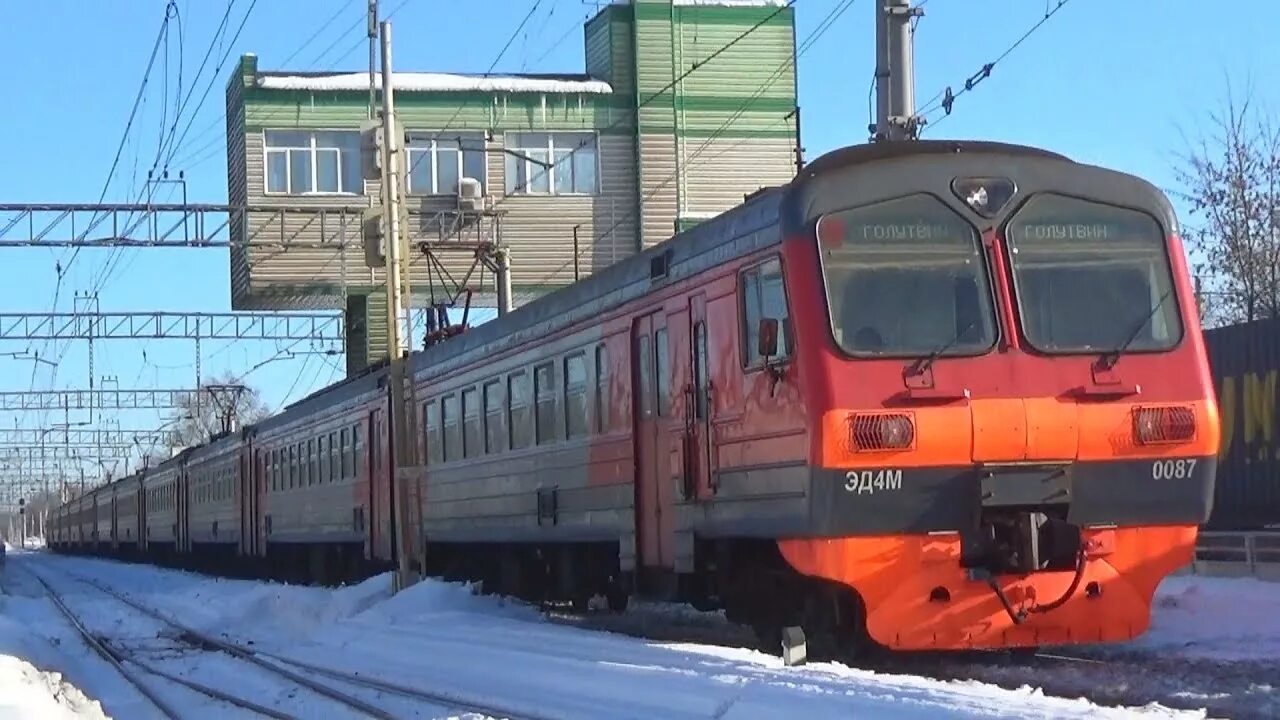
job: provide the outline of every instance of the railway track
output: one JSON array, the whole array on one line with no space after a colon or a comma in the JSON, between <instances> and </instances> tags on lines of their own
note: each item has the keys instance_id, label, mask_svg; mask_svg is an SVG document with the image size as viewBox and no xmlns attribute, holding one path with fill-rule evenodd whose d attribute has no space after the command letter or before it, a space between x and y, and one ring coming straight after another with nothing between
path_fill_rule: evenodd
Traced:
<instances>
[{"instance_id":1,"label":"railway track","mask_svg":"<svg viewBox=\"0 0 1280 720\"><path fill-rule=\"evenodd\" d=\"M394 720L403 717L306 675L322 675L331 681L381 693L391 693L421 704L421 709L439 708L454 713L469 713L479 717L513 720L550 720L540 715L491 705L487 703L445 692L428 690L357 675L214 637L190 627L100 582L58 569L59 573L78 583L89 586L174 631L175 638L200 652L220 652L250 664L297 687L322 695L349 712L354 711L358 716ZM163 700L130 669L131 665L205 695L267 717L290 718L294 716L210 686L167 672L116 642L96 636L67 605L62 597L45 578L28 568L60 611L75 628L82 638L111 664L168 718L184 717Z\"/></svg>"}]
</instances>

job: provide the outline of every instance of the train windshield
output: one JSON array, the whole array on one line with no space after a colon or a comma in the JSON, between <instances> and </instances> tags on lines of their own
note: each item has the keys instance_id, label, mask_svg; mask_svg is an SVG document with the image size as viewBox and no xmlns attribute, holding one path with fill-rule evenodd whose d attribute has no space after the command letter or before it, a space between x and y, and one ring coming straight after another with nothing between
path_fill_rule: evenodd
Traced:
<instances>
[{"instance_id":1,"label":"train windshield","mask_svg":"<svg viewBox=\"0 0 1280 720\"><path fill-rule=\"evenodd\" d=\"M1033 347L1041 352L1074 353L1110 352L1125 346L1127 351L1157 351L1171 348L1181 339L1182 329L1164 233L1152 217L1142 212L1051 194L1044 194L1033 197L1011 220L1007 229L1011 263L1025 336Z\"/></svg>"},{"instance_id":2,"label":"train windshield","mask_svg":"<svg viewBox=\"0 0 1280 720\"><path fill-rule=\"evenodd\" d=\"M996 332L989 280L976 229L934 196L920 194L842 211L821 217L817 232L831 323L836 343L852 355L918 356L931 354L945 347L944 355L970 355L984 353L994 345Z\"/></svg>"}]
</instances>

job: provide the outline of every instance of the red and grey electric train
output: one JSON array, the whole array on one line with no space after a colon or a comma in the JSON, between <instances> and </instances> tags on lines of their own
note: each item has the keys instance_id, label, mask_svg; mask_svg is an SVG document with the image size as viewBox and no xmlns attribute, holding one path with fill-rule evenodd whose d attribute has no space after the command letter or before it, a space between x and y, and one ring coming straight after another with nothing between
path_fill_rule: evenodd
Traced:
<instances>
[{"instance_id":1,"label":"red and grey electric train","mask_svg":"<svg viewBox=\"0 0 1280 720\"><path fill-rule=\"evenodd\" d=\"M686 600L772 635L789 624L850 644L866 639L893 649L1001 648L1128 639L1145 631L1156 584L1191 558L1199 524L1210 515L1220 424L1175 214L1161 192L1141 179L1028 147L982 142L922 141L846 147L812 162L790 184L758 192L733 209L583 280L414 355L421 459L411 531L433 576L484 580L488 588L529 598L582 601L602 593L616 608L634 593ZM312 582L353 578L391 567L396 535L386 369L375 369L314 394L268 419L77 498L57 513L55 547Z\"/></svg>"}]
</instances>

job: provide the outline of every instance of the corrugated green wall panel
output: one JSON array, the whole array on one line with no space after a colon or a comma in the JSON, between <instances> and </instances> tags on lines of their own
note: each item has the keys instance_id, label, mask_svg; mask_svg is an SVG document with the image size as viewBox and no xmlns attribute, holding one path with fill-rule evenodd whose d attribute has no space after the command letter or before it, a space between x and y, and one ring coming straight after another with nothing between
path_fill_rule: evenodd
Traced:
<instances>
[{"instance_id":1,"label":"corrugated green wall panel","mask_svg":"<svg viewBox=\"0 0 1280 720\"><path fill-rule=\"evenodd\" d=\"M792 59L793 30L791 26L768 26L757 29L713 58L711 56L750 29L751 25L704 25L692 24L682 17L676 49L677 61L684 70L698 64L698 69L680 81L680 92L687 95L750 96L759 92L761 97L794 100L796 92Z\"/></svg>"}]
</instances>

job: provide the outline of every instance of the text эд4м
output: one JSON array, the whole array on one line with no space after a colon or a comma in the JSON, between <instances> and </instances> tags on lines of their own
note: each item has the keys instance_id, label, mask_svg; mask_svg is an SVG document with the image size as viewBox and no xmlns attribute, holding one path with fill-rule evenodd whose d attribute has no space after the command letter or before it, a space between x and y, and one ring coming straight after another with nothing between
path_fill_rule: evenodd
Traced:
<instances>
[{"instance_id":1,"label":"text \u044d\u04344\u043c","mask_svg":"<svg viewBox=\"0 0 1280 720\"><path fill-rule=\"evenodd\" d=\"M870 494L876 491L896 491L902 489L902 470L881 469L879 470L852 470L846 473L844 487L845 491L860 494Z\"/></svg>"}]
</instances>

